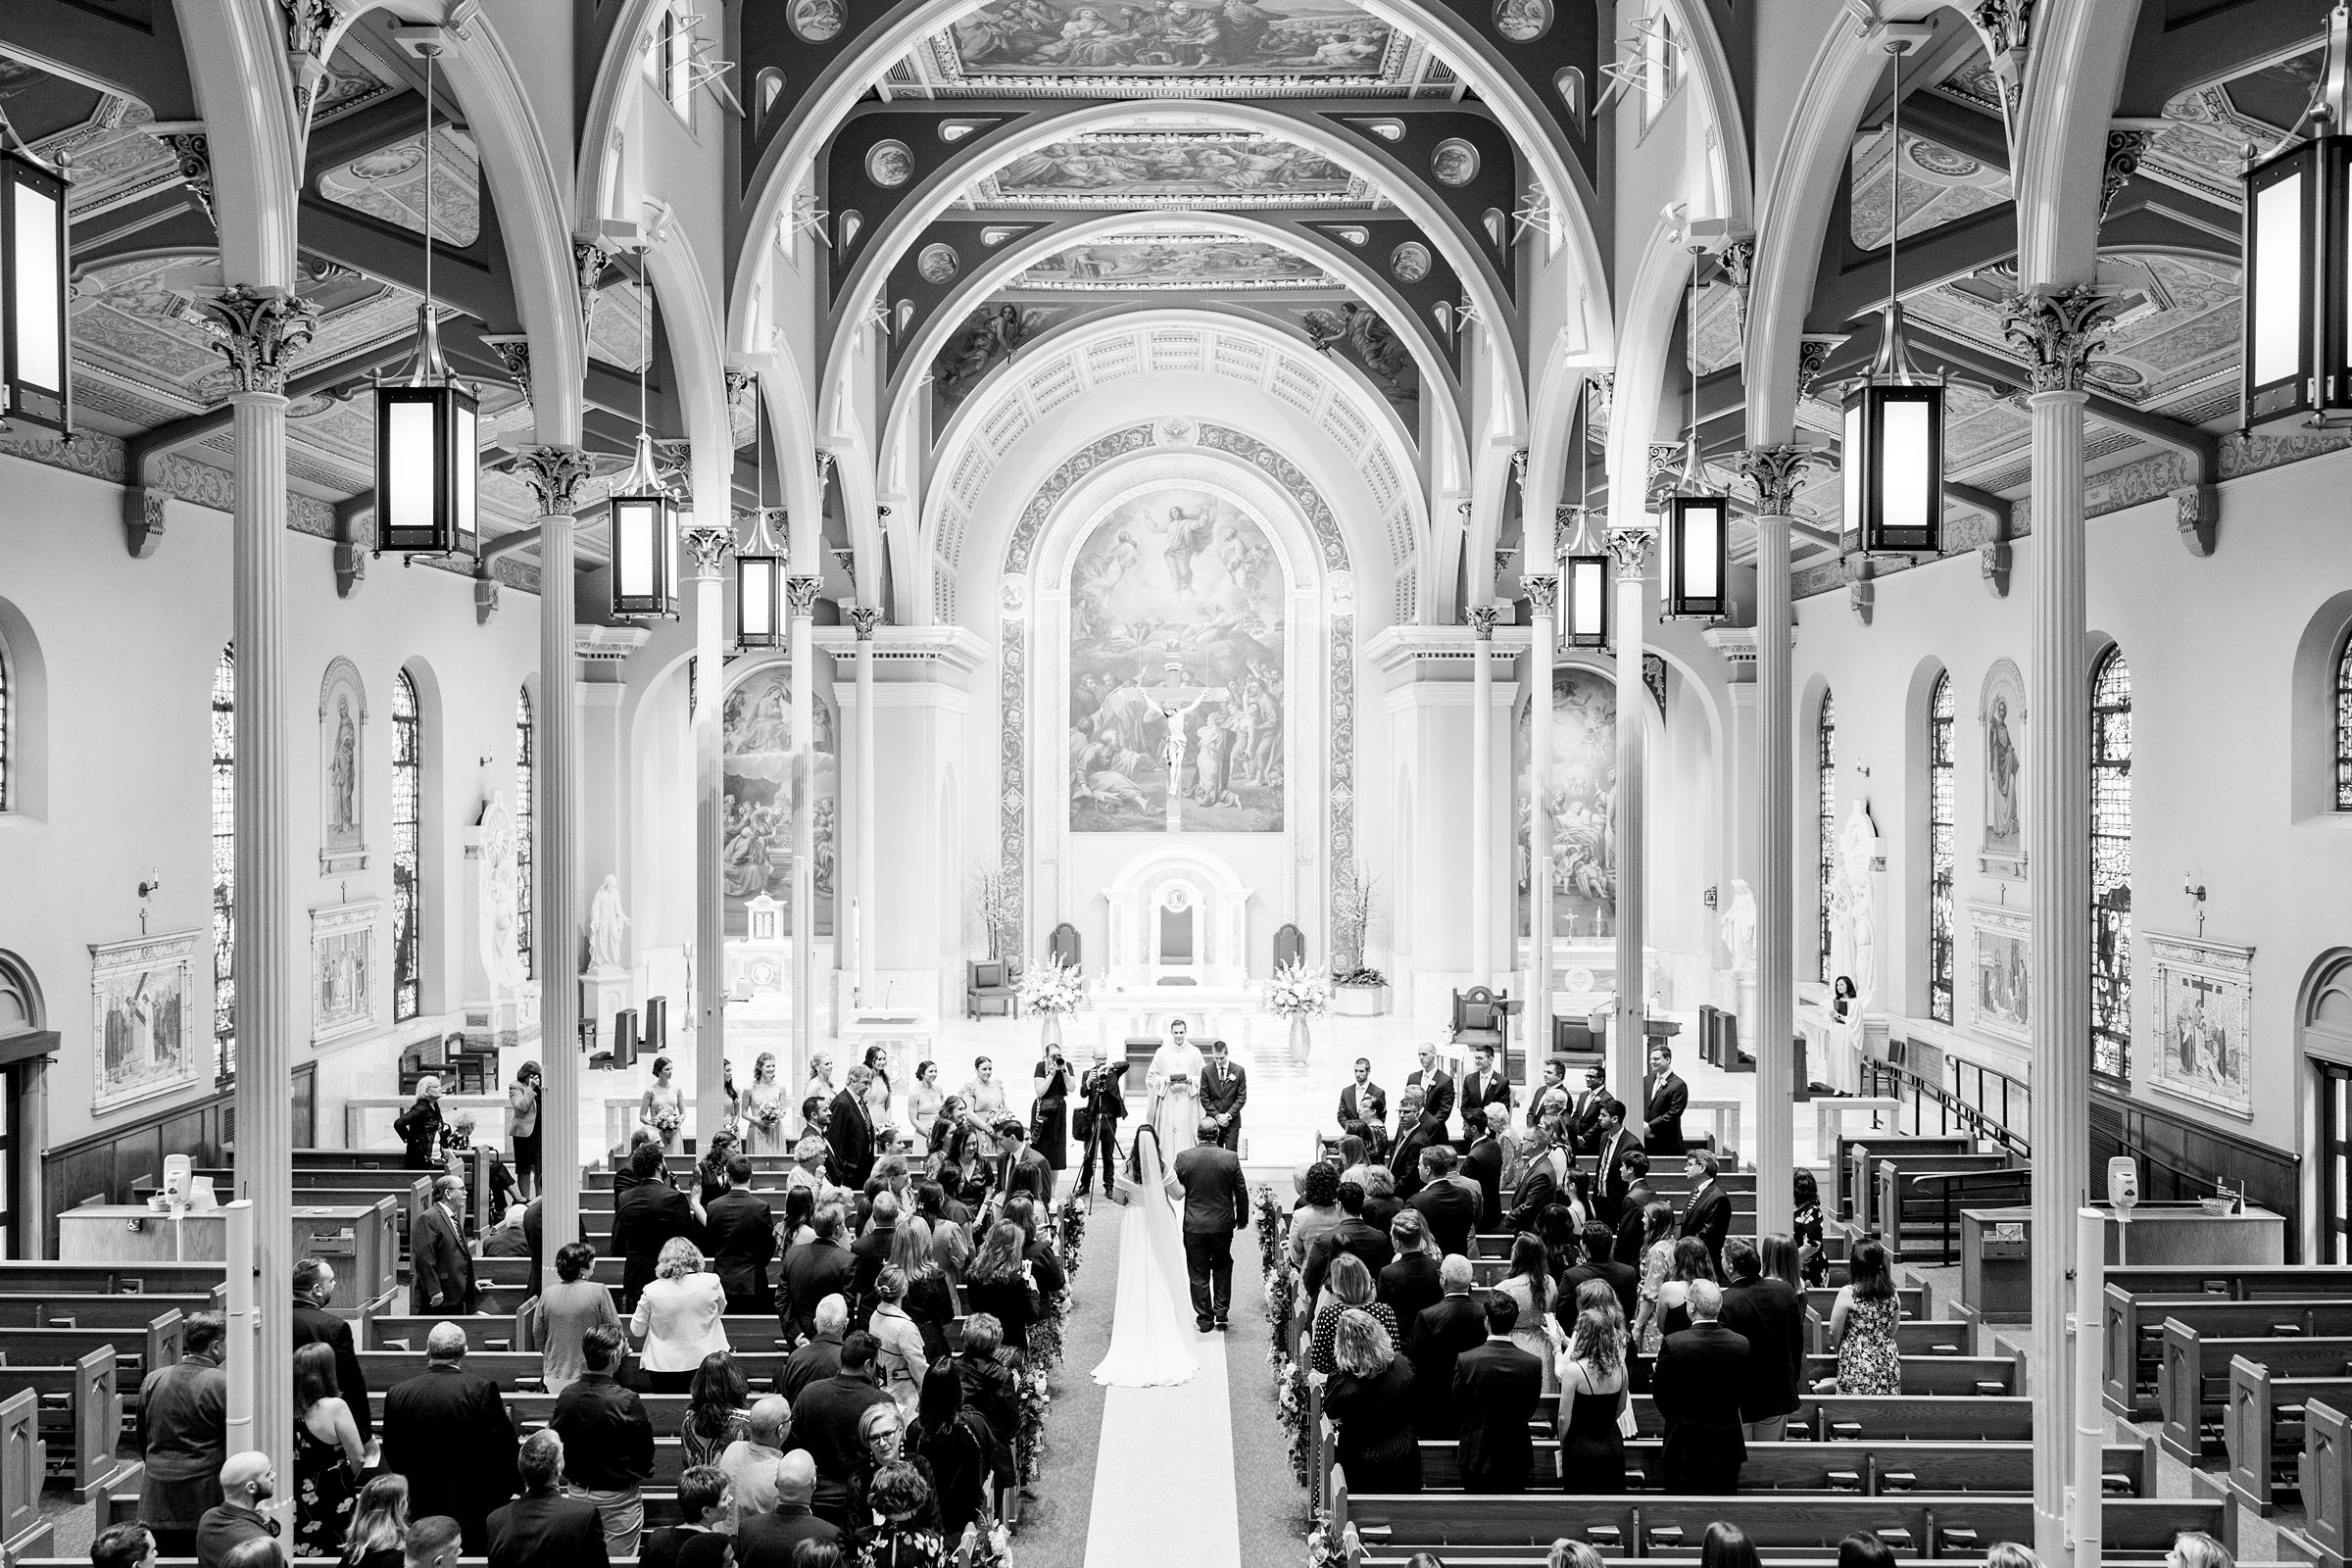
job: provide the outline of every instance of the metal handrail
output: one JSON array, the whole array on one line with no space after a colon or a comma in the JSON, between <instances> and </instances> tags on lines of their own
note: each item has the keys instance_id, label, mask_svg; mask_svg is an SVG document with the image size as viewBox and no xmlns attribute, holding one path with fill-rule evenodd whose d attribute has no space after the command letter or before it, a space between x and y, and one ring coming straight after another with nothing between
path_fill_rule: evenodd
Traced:
<instances>
[{"instance_id":1,"label":"metal handrail","mask_svg":"<svg viewBox=\"0 0 2352 1568\"><path fill-rule=\"evenodd\" d=\"M1982 1188L1998 1187L2001 1194L1991 1200L2006 1206L2030 1200L2031 1169L2025 1166L1996 1171L1906 1171L1898 1174L1898 1184L1935 1182L1942 1185L1938 1209L1938 1264L1950 1264L1960 1260L1958 1218L1962 1207L1981 1206L1986 1200L1976 1196ZM1891 1218L1904 1263L1925 1263L1901 1229L1905 1213L1899 1190L1895 1201L1897 1212Z\"/></svg>"},{"instance_id":2,"label":"metal handrail","mask_svg":"<svg viewBox=\"0 0 2352 1568\"><path fill-rule=\"evenodd\" d=\"M1925 1078L1905 1064L1874 1059L1865 1062L1870 1078L1870 1094L1910 1100L1910 1136L1970 1136L1989 1141L2025 1158L2031 1155L2030 1140L2013 1123L2023 1119L2030 1101L2026 1084L2009 1075L1978 1063L1953 1060L1956 1084L1949 1088ZM1931 1103L1936 1107L1933 1129L1926 1109ZM1973 1098L1966 1090L1973 1085Z\"/></svg>"}]
</instances>

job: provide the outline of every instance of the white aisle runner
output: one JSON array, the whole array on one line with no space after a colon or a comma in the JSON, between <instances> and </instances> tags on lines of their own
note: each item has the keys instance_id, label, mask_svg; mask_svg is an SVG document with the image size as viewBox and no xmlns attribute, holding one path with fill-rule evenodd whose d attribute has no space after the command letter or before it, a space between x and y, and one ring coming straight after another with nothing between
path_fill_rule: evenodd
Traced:
<instances>
[{"instance_id":1,"label":"white aisle runner","mask_svg":"<svg viewBox=\"0 0 2352 1568\"><path fill-rule=\"evenodd\" d=\"M1202 1334L1196 1340L1201 1366L1190 1383L1170 1388L1114 1388L1106 1391L1087 1541L1086 1568L1239 1568L1238 1498L1235 1485L1225 1337Z\"/></svg>"}]
</instances>

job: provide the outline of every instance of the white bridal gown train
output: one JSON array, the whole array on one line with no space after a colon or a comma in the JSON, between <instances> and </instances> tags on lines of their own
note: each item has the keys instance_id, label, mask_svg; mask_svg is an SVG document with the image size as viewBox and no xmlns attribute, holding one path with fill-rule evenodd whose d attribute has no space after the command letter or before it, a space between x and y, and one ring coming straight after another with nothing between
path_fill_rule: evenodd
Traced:
<instances>
[{"instance_id":1,"label":"white bridal gown train","mask_svg":"<svg viewBox=\"0 0 2352 1568\"><path fill-rule=\"evenodd\" d=\"M1152 1130L1147 1125L1138 1129L1130 1175L1115 1178L1111 1196L1125 1206L1121 1232L1121 1256L1109 1350L1092 1374L1098 1385L1146 1388L1190 1382L1200 1367L1178 1214Z\"/></svg>"}]
</instances>

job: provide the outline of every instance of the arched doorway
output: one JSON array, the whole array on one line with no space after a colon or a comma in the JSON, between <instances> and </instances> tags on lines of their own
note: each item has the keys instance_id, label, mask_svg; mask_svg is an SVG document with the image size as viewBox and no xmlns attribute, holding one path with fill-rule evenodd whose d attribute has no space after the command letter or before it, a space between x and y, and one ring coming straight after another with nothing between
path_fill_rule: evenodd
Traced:
<instances>
[{"instance_id":1,"label":"arched doorway","mask_svg":"<svg viewBox=\"0 0 2352 1568\"><path fill-rule=\"evenodd\" d=\"M45 1076L47 1063L58 1048L59 1035L47 1027L40 988L29 966L12 953L0 950L0 1257L21 1258L36 1254L30 1243L40 1216L40 1161L46 1140Z\"/></svg>"},{"instance_id":2,"label":"arched doorway","mask_svg":"<svg viewBox=\"0 0 2352 1568\"><path fill-rule=\"evenodd\" d=\"M2298 1015L2302 1051L2314 1076L2313 1146L2317 1169L2316 1262L2352 1263L2352 953L2339 952L2323 958L2313 969Z\"/></svg>"}]
</instances>

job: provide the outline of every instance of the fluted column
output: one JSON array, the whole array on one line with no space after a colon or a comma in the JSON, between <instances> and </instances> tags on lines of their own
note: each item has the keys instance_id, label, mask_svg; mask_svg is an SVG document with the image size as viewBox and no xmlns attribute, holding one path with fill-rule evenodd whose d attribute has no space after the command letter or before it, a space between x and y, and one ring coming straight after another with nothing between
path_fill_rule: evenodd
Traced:
<instances>
[{"instance_id":1,"label":"fluted column","mask_svg":"<svg viewBox=\"0 0 2352 1568\"><path fill-rule=\"evenodd\" d=\"M2032 1293L2037 1372L2032 1384L2036 1444L2034 1477L2036 1547L2045 1564L2069 1560L2065 1513L2075 1414L2071 1283L2077 1261L2076 1209L2086 1200L2090 1027L2090 882L2083 435L2083 371L2112 302L2087 286L2011 296L2004 327L2031 367L2033 536L2029 546L2032 610L2029 677L2029 735L2025 770L2033 981L2031 1142L2034 1150Z\"/></svg>"},{"instance_id":2,"label":"fluted column","mask_svg":"<svg viewBox=\"0 0 2352 1568\"><path fill-rule=\"evenodd\" d=\"M858 1001L863 1007L882 1005L878 978L878 924L876 913L878 879L875 820L876 802L875 758L874 633L882 617L879 608L858 604L847 611L856 635L858 655L856 677L858 710Z\"/></svg>"},{"instance_id":3,"label":"fluted column","mask_svg":"<svg viewBox=\"0 0 2352 1568\"><path fill-rule=\"evenodd\" d=\"M1645 976L1644 972L1646 749L1645 715L1641 705L1648 701L1642 668L1645 570L1656 529L1648 526L1611 527L1606 540L1616 568L1616 672L1617 731L1615 966L1617 970L1612 1077L1632 1118L1640 1117L1643 1102L1642 1086L1645 1062Z\"/></svg>"},{"instance_id":4,"label":"fluted column","mask_svg":"<svg viewBox=\"0 0 2352 1568\"><path fill-rule=\"evenodd\" d=\"M1740 466L1758 494L1756 674L1759 846L1758 856L1755 1051L1758 1082L1756 1149L1759 1234L1788 1234L1792 1223L1793 1117L1794 786L1793 697L1790 642L1793 615L1789 528L1795 492L1807 453L1791 444L1749 448Z\"/></svg>"},{"instance_id":5,"label":"fluted column","mask_svg":"<svg viewBox=\"0 0 2352 1568\"><path fill-rule=\"evenodd\" d=\"M1551 1050L1551 1002L1550 881L1551 830L1548 784L1552 771L1551 675L1556 646L1554 623L1561 578L1548 573L1521 577L1531 603L1529 773L1525 786L1530 804L1528 923L1530 944L1528 991L1523 1011L1525 1051L1523 1087L1531 1093L1542 1082L1543 1064Z\"/></svg>"},{"instance_id":6,"label":"fluted column","mask_svg":"<svg viewBox=\"0 0 2352 1568\"><path fill-rule=\"evenodd\" d=\"M538 880L533 906L537 923L532 939L540 986L542 1115L542 1291L557 1283L553 1258L558 1247L577 1236L581 1168L578 1107L582 1095L579 1022L578 762L574 731L576 699L574 520L579 489L592 470L588 456L576 446L541 445L518 452L513 470L535 494L540 537L540 695L535 707L534 870Z\"/></svg>"},{"instance_id":7,"label":"fluted column","mask_svg":"<svg viewBox=\"0 0 2352 1568\"><path fill-rule=\"evenodd\" d=\"M795 572L785 580L791 617L788 634L789 698L793 762L792 957L792 1073L787 1099L796 1110L808 1075L814 1045L815 991L813 887L814 836L812 792L815 776L813 761L813 611L822 583L817 574L799 572L796 549Z\"/></svg>"},{"instance_id":8,"label":"fluted column","mask_svg":"<svg viewBox=\"0 0 2352 1568\"><path fill-rule=\"evenodd\" d=\"M699 512L682 536L695 566L696 700L691 719L696 764L695 961L693 967L696 1018L695 1098L698 1147L708 1150L710 1136L724 1123L727 1107L724 1087L724 956L722 859L724 841L724 794L721 723L725 689L723 563L733 542L731 522L711 518ZM725 518L721 502L710 505Z\"/></svg>"},{"instance_id":9,"label":"fluted column","mask_svg":"<svg viewBox=\"0 0 2352 1568\"><path fill-rule=\"evenodd\" d=\"M1492 802L1493 787L1492 649L1494 630L1500 613L1499 607L1489 604L1470 607L1466 613L1473 630L1472 808L1471 815L1472 984L1492 985L1494 979L1493 899L1494 843Z\"/></svg>"},{"instance_id":10,"label":"fluted column","mask_svg":"<svg viewBox=\"0 0 2352 1568\"><path fill-rule=\"evenodd\" d=\"M308 996L307 937L297 905L291 837L293 776L289 743L298 710L289 700L286 667L286 365L317 329L317 308L288 291L236 285L205 305L209 324L230 368L234 468L232 550L235 704L234 851L236 870L234 1162L237 1196L254 1203L254 1271L259 1311L251 1336L231 1335L232 1408L249 1389L253 1446L268 1454L280 1475L292 1476L291 1337L288 1319L274 1307L287 1298L292 1260L292 1064ZM283 1499L270 1508L282 1521L292 1512Z\"/></svg>"}]
</instances>

